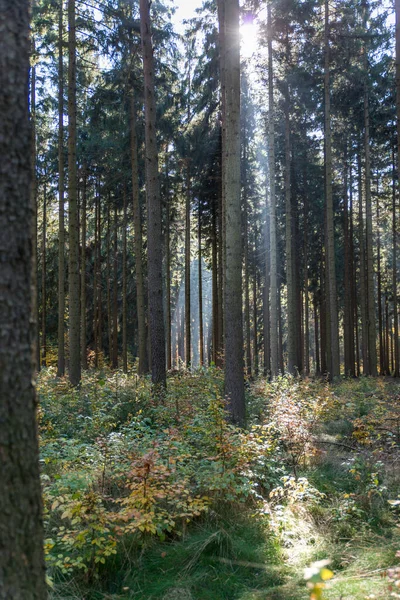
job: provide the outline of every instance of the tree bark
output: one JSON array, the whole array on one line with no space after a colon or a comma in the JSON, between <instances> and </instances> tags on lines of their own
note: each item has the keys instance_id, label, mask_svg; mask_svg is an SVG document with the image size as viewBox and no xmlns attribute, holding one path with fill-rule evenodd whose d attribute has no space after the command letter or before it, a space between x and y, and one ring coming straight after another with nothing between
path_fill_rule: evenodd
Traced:
<instances>
[{"instance_id":1,"label":"tree bark","mask_svg":"<svg viewBox=\"0 0 400 600\"><path fill-rule=\"evenodd\" d=\"M268 25L267 33L268 39L268 176L270 207L270 346L271 376L276 377L279 371L278 360L278 319L277 296L277 234L276 229L277 225L276 206L275 165L275 126L273 65L272 44L272 27L271 4L268 3L267 11Z\"/></svg>"},{"instance_id":2,"label":"tree bark","mask_svg":"<svg viewBox=\"0 0 400 600\"><path fill-rule=\"evenodd\" d=\"M46 309L46 299L47 295L46 288L46 243L47 207L47 190L46 181L44 181L43 200L43 211L42 234L42 309L41 354L41 366L46 368L47 364L46 356L47 352L46 335L46 322L47 318Z\"/></svg>"},{"instance_id":3,"label":"tree bark","mask_svg":"<svg viewBox=\"0 0 400 600\"><path fill-rule=\"evenodd\" d=\"M166 358L163 295L162 260L162 216L158 164L158 155L156 135L156 105L154 91L154 61L151 35L150 6L149 0L140 0L141 37L143 54L145 117L145 140L146 186L148 213L148 284L149 306L149 324L151 349L152 379L155 395L162 395L166 385Z\"/></svg>"},{"instance_id":4,"label":"tree bark","mask_svg":"<svg viewBox=\"0 0 400 600\"><path fill-rule=\"evenodd\" d=\"M132 181L133 208L135 254L136 288L138 331L139 376L148 372L149 368L147 349L146 314L145 313L145 294L142 253L143 249L142 222L140 206L138 159L136 123L136 113L133 94L130 101L131 115L130 121L131 133L131 159Z\"/></svg>"},{"instance_id":5,"label":"tree bark","mask_svg":"<svg viewBox=\"0 0 400 600\"><path fill-rule=\"evenodd\" d=\"M325 0L325 29L324 52L325 56L324 69L324 88L325 110L325 179L326 201L327 237L327 288L328 292L327 297L329 304L330 332L331 364L328 365L330 376L334 378L340 375L339 325L338 320L335 257L334 220L332 184L332 160L331 137L330 94L330 59L329 36L329 1Z\"/></svg>"},{"instance_id":6,"label":"tree bark","mask_svg":"<svg viewBox=\"0 0 400 600\"><path fill-rule=\"evenodd\" d=\"M63 123L64 113L64 77L63 54L63 1L60 0L58 14L59 18L58 25L58 170L59 174L58 185L59 212L58 235L58 353L57 376L62 377L65 373L65 264L65 229L64 206L64 127Z\"/></svg>"},{"instance_id":7,"label":"tree bark","mask_svg":"<svg viewBox=\"0 0 400 600\"><path fill-rule=\"evenodd\" d=\"M80 348L80 308L79 285L79 234L77 192L76 136L76 120L77 116L76 99L76 35L75 12L75 0L68 0L68 53L69 57L68 74L68 195L69 217L69 378L72 385L76 386L80 383L81 375Z\"/></svg>"},{"instance_id":8,"label":"tree bark","mask_svg":"<svg viewBox=\"0 0 400 600\"><path fill-rule=\"evenodd\" d=\"M225 274L224 296L225 316L224 330L225 338L225 394L232 420L240 425L244 424L245 416L245 405L243 367L243 326L242 303L242 259L241 214L240 155L240 49L239 26L239 0L225 0L225 43L223 49L225 67L226 99L226 132L223 141L223 151L225 163Z\"/></svg>"},{"instance_id":9,"label":"tree bark","mask_svg":"<svg viewBox=\"0 0 400 600\"><path fill-rule=\"evenodd\" d=\"M81 343L81 366L85 371L88 367L87 360L87 334L86 295L86 244L87 222L87 170L86 163L84 163L82 173L83 180L82 185L81 221L81 283L80 287L81 305L81 328L80 333Z\"/></svg>"},{"instance_id":10,"label":"tree bark","mask_svg":"<svg viewBox=\"0 0 400 600\"><path fill-rule=\"evenodd\" d=\"M0 156L0 246L1 258L0 281L0 498L0 598L6 600L45 600L47 596L43 550L42 503L40 484L35 391L33 381L34 373L35 301L33 264L36 248L33 244L34 236L34 207L31 189L33 172L32 161L31 129L29 124L28 91L29 57L30 52L29 25L30 3L26 0L15 2L0 0Z\"/></svg>"},{"instance_id":11,"label":"tree bark","mask_svg":"<svg viewBox=\"0 0 400 600\"><path fill-rule=\"evenodd\" d=\"M122 350L123 372L128 373L128 363L127 340L127 312L128 308L127 297L127 228L128 224L127 215L127 199L126 184L124 184L123 193L123 220L122 249Z\"/></svg>"}]
</instances>

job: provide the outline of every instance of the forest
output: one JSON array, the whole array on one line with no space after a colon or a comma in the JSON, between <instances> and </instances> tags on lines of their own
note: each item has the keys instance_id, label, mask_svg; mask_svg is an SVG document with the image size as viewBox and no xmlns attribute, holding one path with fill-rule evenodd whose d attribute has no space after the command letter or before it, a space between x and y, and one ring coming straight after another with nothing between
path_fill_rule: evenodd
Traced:
<instances>
[{"instance_id":1,"label":"forest","mask_svg":"<svg viewBox=\"0 0 400 600\"><path fill-rule=\"evenodd\" d=\"M400 598L400 341L399 337L400 93L400 0L0 0L0 559L0 600L364 600Z\"/></svg>"}]
</instances>

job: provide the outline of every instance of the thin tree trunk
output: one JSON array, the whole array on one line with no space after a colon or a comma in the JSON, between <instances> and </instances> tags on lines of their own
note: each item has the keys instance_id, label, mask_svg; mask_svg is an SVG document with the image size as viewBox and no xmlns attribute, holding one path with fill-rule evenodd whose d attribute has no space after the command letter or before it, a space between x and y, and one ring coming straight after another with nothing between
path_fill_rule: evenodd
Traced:
<instances>
[{"instance_id":1,"label":"thin tree trunk","mask_svg":"<svg viewBox=\"0 0 400 600\"><path fill-rule=\"evenodd\" d=\"M33 170L31 130L28 117L28 81L30 48L29 29L30 3L26 0L15 2L0 0L0 236L1 259L0 280L0 458L0 598L14 600L45 600L47 596L43 547L42 503L40 481L35 388L33 382L35 368L34 361L34 347L36 313L33 265L36 248L33 244L34 207L31 189Z\"/></svg>"},{"instance_id":2,"label":"thin tree trunk","mask_svg":"<svg viewBox=\"0 0 400 600\"><path fill-rule=\"evenodd\" d=\"M377 340L376 329L376 320L374 280L373 241L372 212L371 193L371 171L370 148L370 124L369 109L368 74L368 56L366 48L364 48L364 68L365 72L364 91L364 140L365 162L365 192L366 214L366 246L367 268L367 287L368 309L367 321L368 329L368 358L369 374L373 376L377 376L377 351L376 344ZM364 21L366 30L366 4L364 1Z\"/></svg>"},{"instance_id":3,"label":"thin tree trunk","mask_svg":"<svg viewBox=\"0 0 400 600\"><path fill-rule=\"evenodd\" d=\"M37 197L37 153L36 130L36 69L34 64L31 69L30 78L31 87L30 92L30 107L31 143L31 159L32 181L31 189L32 205L34 213L33 228L33 246L34 250L33 257L33 272L34 298L33 317L35 325L35 370L40 371L41 364L40 357L39 315L38 280L38 231L37 218L38 214ZM32 35L31 49L33 55L35 52L35 40ZM33 0L32 5L35 5Z\"/></svg>"},{"instance_id":4,"label":"thin tree trunk","mask_svg":"<svg viewBox=\"0 0 400 600\"><path fill-rule=\"evenodd\" d=\"M320 358L319 335L319 328L318 305L318 300L316 295L314 295L313 304L314 302L314 326L315 348L315 374L318 375L321 373Z\"/></svg>"},{"instance_id":5,"label":"thin tree trunk","mask_svg":"<svg viewBox=\"0 0 400 600\"><path fill-rule=\"evenodd\" d=\"M128 363L127 340L127 228L128 224L127 217L127 199L126 184L124 184L123 193L123 220L122 249L122 350L123 370L124 374L128 372Z\"/></svg>"},{"instance_id":6,"label":"thin tree trunk","mask_svg":"<svg viewBox=\"0 0 400 600\"><path fill-rule=\"evenodd\" d=\"M198 231L198 281L199 303L199 347L200 367L204 366L204 335L203 312L203 292L202 269L202 223L201 221L202 217L201 202L199 199Z\"/></svg>"},{"instance_id":7,"label":"thin tree trunk","mask_svg":"<svg viewBox=\"0 0 400 600\"><path fill-rule=\"evenodd\" d=\"M191 221L190 217L191 205L191 181L189 161L187 159L186 170L186 188L185 211L185 355L186 367L190 369L191 363Z\"/></svg>"},{"instance_id":8,"label":"thin tree trunk","mask_svg":"<svg viewBox=\"0 0 400 600\"><path fill-rule=\"evenodd\" d=\"M370 372L369 366L368 345L368 326L367 322L368 318L368 303L366 279L365 250L364 225L363 214L362 180L361 155L359 151L358 158L358 177L359 199L359 233L360 255L360 298L361 320L361 330L362 338L361 343L362 351L363 373L367 376Z\"/></svg>"},{"instance_id":9,"label":"thin tree trunk","mask_svg":"<svg viewBox=\"0 0 400 600\"><path fill-rule=\"evenodd\" d=\"M257 290L258 284L256 264L254 258L253 269L254 270L253 277L253 351L254 373L257 378L259 371L259 367L258 344L258 319L257 296ZM254 253L255 251L255 245L254 247Z\"/></svg>"},{"instance_id":10,"label":"thin tree trunk","mask_svg":"<svg viewBox=\"0 0 400 600\"><path fill-rule=\"evenodd\" d=\"M145 294L142 253L143 251L142 222L140 206L139 179L137 148L136 117L136 112L133 94L130 101L131 115L130 121L131 133L131 159L132 181L133 207L133 214L135 238L135 259L136 281L137 312L138 332L139 374L142 375L148 372L149 366L147 348L147 339L145 309Z\"/></svg>"},{"instance_id":11,"label":"thin tree trunk","mask_svg":"<svg viewBox=\"0 0 400 600\"><path fill-rule=\"evenodd\" d=\"M47 352L46 337L46 300L47 296L46 289L46 243L47 207L47 196L46 181L44 182L43 203L43 212L42 235L42 314L41 359L41 364L43 367L47 367L46 356Z\"/></svg>"},{"instance_id":12,"label":"thin tree trunk","mask_svg":"<svg viewBox=\"0 0 400 600\"><path fill-rule=\"evenodd\" d=\"M111 240L110 242L111 234L111 221L110 206L111 198L110 200L110 193L108 197L107 210L107 221L106 244L106 271L107 293L107 322L108 344L108 349L109 363L112 367L112 319L111 294Z\"/></svg>"},{"instance_id":13,"label":"thin tree trunk","mask_svg":"<svg viewBox=\"0 0 400 600\"><path fill-rule=\"evenodd\" d=\"M88 368L87 359L87 326L86 303L86 244L87 222L87 170L85 162L83 168L82 202L81 205L81 283L80 287L81 303L81 329L80 333L81 343L81 363L82 369L86 370Z\"/></svg>"},{"instance_id":14,"label":"thin tree trunk","mask_svg":"<svg viewBox=\"0 0 400 600\"><path fill-rule=\"evenodd\" d=\"M76 136L76 120L77 116L76 99L76 36L75 13L75 0L68 0L68 53L69 57L68 76L68 183L69 231L69 377L71 384L75 386L80 383L81 375L80 348L80 325L79 266L79 234L77 192Z\"/></svg>"},{"instance_id":15,"label":"thin tree trunk","mask_svg":"<svg viewBox=\"0 0 400 600\"><path fill-rule=\"evenodd\" d=\"M64 127L63 123L64 113L64 78L63 55L63 1L60 0L59 6L58 37L58 170L59 174L58 187L59 211L58 236L58 353L57 376L62 377L65 373L65 325L64 321L65 317L65 230L64 207Z\"/></svg>"},{"instance_id":16,"label":"thin tree trunk","mask_svg":"<svg viewBox=\"0 0 400 600\"><path fill-rule=\"evenodd\" d=\"M213 206L212 221L212 296L212 361L216 366L218 358L219 336L218 328L219 324L219 314L220 306L218 300L218 261L217 238L217 224L216 205Z\"/></svg>"},{"instance_id":17,"label":"thin tree trunk","mask_svg":"<svg viewBox=\"0 0 400 600\"><path fill-rule=\"evenodd\" d=\"M245 361L247 377L251 377L252 372L251 353L251 337L250 314L250 301L249 278L249 260L248 255L249 251L248 228L248 213L246 182L244 184L244 196L243 200L244 206L244 313L245 335L246 342L245 349ZM246 154L243 161L246 162Z\"/></svg>"},{"instance_id":18,"label":"thin tree trunk","mask_svg":"<svg viewBox=\"0 0 400 600\"><path fill-rule=\"evenodd\" d=\"M168 148L166 151L166 228L165 244L166 258L166 341L167 363L167 369L171 371L172 365L172 353L171 330L172 325L171 310L171 264L170 241L170 204L169 179Z\"/></svg>"},{"instance_id":19,"label":"thin tree trunk","mask_svg":"<svg viewBox=\"0 0 400 600\"><path fill-rule=\"evenodd\" d=\"M156 135L156 104L155 100L153 48L151 35L150 6L149 0L140 0L140 12L141 36L143 55L144 79L145 127L145 141L146 187L148 210L148 283L149 305L149 323L151 347L152 381L156 395L163 396L163 391L166 386L166 356L163 299L162 254L162 216L158 166L158 155Z\"/></svg>"},{"instance_id":20,"label":"thin tree trunk","mask_svg":"<svg viewBox=\"0 0 400 600\"><path fill-rule=\"evenodd\" d=\"M279 371L278 348L278 321L277 290L278 286L277 279L277 233L276 198L275 175L275 131L274 90L273 67L272 42L272 26L271 5L269 2L267 8L268 28L267 32L268 40L268 181L270 205L270 255L269 259L270 263L270 345L271 367L271 376L276 377Z\"/></svg>"},{"instance_id":21,"label":"thin tree trunk","mask_svg":"<svg viewBox=\"0 0 400 600\"><path fill-rule=\"evenodd\" d=\"M328 292L327 297L329 304L330 332L331 364L328 366L330 370L330 376L334 378L340 375L339 325L338 320L335 257L334 219L332 185L332 160L331 137L330 94L330 60L329 37L329 1L325 0L325 38L324 51L325 55L324 78L325 122L325 178L326 200L327 238L327 272L328 276L327 287Z\"/></svg>"},{"instance_id":22,"label":"thin tree trunk","mask_svg":"<svg viewBox=\"0 0 400 600\"><path fill-rule=\"evenodd\" d=\"M118 217L116 200L114 203L114 229L113 252L113 293L112 312L113 330L112 340L113 344L112 349L112 369L118 369Z\"/></svg>"},{"instance_id":23,"label":"thin tree trunk","mask_svg":"<svg viewBox=\"0 0 400 600\"><path fill-rule=\"evenodd\" d=\"M93 324L94 344L94 348L95 368L98 368L99 364L99 351L98 328L98 253L97 249L98 243L98 218L97 214L98 208L97 195L95 198L94 230L94 266L93 289L94 304L93 309Z\"/></svg>"},{"instance_id":24,"label":"thin tree trunk","mask_svg":"<svg viewBox=\"0 0 400 600\"><path fill-rule=\"evenodd\" d=\"M397 239L396 216L396 193L393 194L392 215L393 247L393 263L392 284L394 319L394 329L396 342L395 345L395 361L394 376L398 377L400 373L399 330L397 295ZM399 170L400 160L400 0L395 0L396 28L396 111L397 133L397 151L398 163L397 167ZM400 174L398 174L397 181L397 186L400 186Z\"/></svg>"},{"instance_id":25,"label":"thin tree trunk","mask_svg":"<svg viewBox=\"0 0 400 600\"><path fill-rule=\"evenodd\" d=\"M380 375L384 375L384 360L383 337L383 326L382 303L382 292L381 269L381 244L379 223L380 223L379 191L379 185L377 182L377 197L376 201L377 207L377 222L378 226L377 231L377 259L378 293L378 312L379 334L379 355Z\"/></svg>"},{"instance_id":26,"label":"thin tree trunk","mask_svg":"<svg viewBox=\"0 0 400 600\"><path fill-rule=\"evenodd\" d=\"M284 108L285 130L285 211L286 247L286 274L287 296L287 349L288 357L287 372L292 375L296 375L297 360L296 343L296 313L294 289L293 282L294 284L294 266L293 245L292 241L293 235L292 212L291 185L291 160L290 137L289 93L289 89L286 85Z\"/></svg>"}]
</instances>

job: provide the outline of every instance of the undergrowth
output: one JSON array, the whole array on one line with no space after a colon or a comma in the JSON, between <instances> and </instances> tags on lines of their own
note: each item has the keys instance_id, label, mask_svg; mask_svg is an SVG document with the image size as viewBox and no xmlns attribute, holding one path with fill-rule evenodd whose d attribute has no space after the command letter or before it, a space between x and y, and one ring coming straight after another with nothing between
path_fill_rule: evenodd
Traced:
<instances>
[{"instance_id":1,"label":"undergrowth","mask_svg":"<svg viewBox=\"0 0 400 600\"><path fill-rule=\"evenodd\" d=\"M321 380L280 378L273 382L258 379L248 389L248 428L242 432L227 422L221 374L218 368L170 376L167 397L161 406L152 400L149 380L106 370L86 372L80 389L73 389L51 369L42 371L38 383L40 406L39 421L46 532L45 548L53 599L67 599L220 600L298 600L305 599L354 600L395 597L399 576L398 565L400 497L399 472L400 416L398 388L391 380L344 380L332 386Z\"/></svg>"}]
</instances>

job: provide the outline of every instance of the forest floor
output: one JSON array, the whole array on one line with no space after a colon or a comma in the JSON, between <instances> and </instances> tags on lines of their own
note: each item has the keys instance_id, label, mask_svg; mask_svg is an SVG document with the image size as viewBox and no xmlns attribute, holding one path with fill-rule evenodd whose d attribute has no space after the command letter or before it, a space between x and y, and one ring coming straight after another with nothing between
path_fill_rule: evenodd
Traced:
<instances>
[{"instance_id":1,"label":"forest floor","mask_svg":"<svg viewBox=\"0 0 400 600\"><path fill-rule=\"evenodd\" d=\"M311 597L332 600L390 599L397 588L400 541L400 386L390 379L343 380L332 386L322 380L281 378L273 383L260 379L248 385L248 430L240 431L226 423L220 372L216 368L190 374L179 373L169 378L167 400L160 406L152 402L148 380L107 370L87 372L79 390L72 390L65 381L56 379L52 368L42 371L38 384L40 404L39 422L45 507L46 548L52 600L69 600L303 600ZM329 566L315 562L328 559Z\"/></svg>"}]
</instances>

